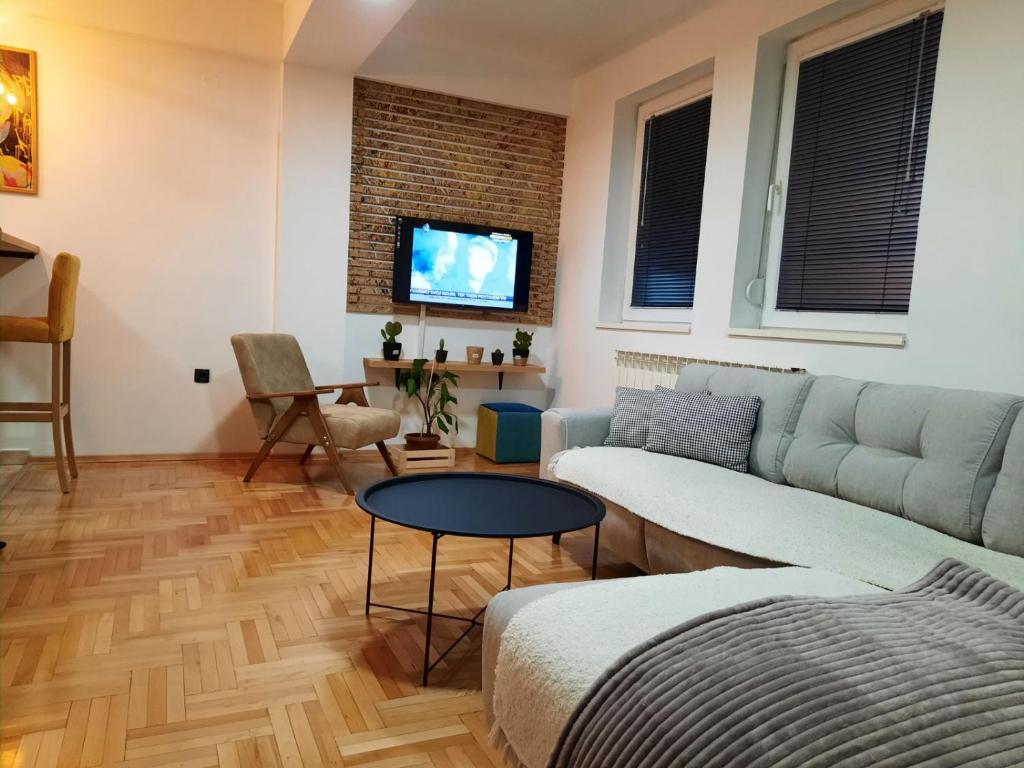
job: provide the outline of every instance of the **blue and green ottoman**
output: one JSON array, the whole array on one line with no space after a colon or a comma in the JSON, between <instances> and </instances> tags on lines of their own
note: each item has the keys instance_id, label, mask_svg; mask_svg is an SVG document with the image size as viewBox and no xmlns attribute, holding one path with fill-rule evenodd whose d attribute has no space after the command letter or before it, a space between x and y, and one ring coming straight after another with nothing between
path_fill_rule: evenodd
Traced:
<instances>
[{"instance_id":1,"label":"blue and green ottoman","mask_svg":"<svg viewBox=\"0 0 1024 768\"><path fill-rule=\"evenodd\" d=\"M540 455L541 425L541 410L525 404L517 403L486 403L479 406L478 415L476 453L498 463L529 462L539 461Z\"/></svg>"}]
</instances>

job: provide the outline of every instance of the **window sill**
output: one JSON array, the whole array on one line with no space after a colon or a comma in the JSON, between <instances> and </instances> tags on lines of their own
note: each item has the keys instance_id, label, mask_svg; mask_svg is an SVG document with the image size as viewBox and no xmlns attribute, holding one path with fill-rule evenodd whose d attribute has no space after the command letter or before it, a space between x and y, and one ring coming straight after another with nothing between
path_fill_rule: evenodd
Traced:
<instances>
[{"instance_id":1,"label":"window sill","mask_svg":"<svg viewBox=\"0 0 1024 768\"><path fill-rule=\"evenodd\" d=\"M757 338L796 341L899 348L903 348L908 340L904 333L864 332L786 328L728 328L728 336L738 338Z\"/></svg>"},{"instance_id":2,"label":"window sill","mask_svg":"<svg viewBox=\"0 0 1024 768\"><path fill-rule=\"evenodd\" d=\"M595 327L601 330L634 331L661 333L691 334L691 324L683 322L671 323L664 322L660 323L648 322L624 321L622 322L596 322Z\"/></svg>"}]
</instances>

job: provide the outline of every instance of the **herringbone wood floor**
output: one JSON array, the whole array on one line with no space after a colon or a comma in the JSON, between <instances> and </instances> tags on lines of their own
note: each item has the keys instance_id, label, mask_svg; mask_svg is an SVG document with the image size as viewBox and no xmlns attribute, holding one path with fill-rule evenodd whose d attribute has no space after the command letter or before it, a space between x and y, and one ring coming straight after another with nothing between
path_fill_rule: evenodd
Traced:
<instances>
[{"instance_id":1,"label":"herringbone wood floor","mask_svg":"<svg viewBox=\"0 0 1024 768\"><path fill-rule=\"evenodd\" d=\"M324 460L301 467L291 460L269 461L249 486L241 482L244 460L84 463L72 494L60 495L52 465L30 464L0 503L0 531L9 543L0 574L2 677L0 684L0 766L240 766L359 765L380 768L499 766L502 759L488 747L479 694L479 632L438 666L427 689L418 687L424 637L422 619L384 611L363 617L368 519L342 492ZM505 542L445 537L439 556L437 609L469 615L504 583ZM425 608L430 536L383 523L378 526L374 587L379 601ZM587 578L592 537L589 531L566 536L560 549L544 538L516 545L515 585ZM361 457L347 464L357 486L386 476L380 460ZM432 645L442 650L463 626L438 620ZM604 552L600 575L608 578L633 572ZM457 469L498 470L488 461L465 455ZM516 465L499 470L533 475L537 465Z\"/></svg>"}]
</instances>

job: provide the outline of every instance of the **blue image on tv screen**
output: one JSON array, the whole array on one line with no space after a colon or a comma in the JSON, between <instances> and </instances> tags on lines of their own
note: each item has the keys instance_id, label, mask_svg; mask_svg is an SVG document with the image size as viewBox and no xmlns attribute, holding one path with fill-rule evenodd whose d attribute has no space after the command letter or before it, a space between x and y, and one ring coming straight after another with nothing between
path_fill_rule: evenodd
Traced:
<instances>
[{"instance_id":1,"label":"blue image on tv screen","mask_svg":"<svg viewBox=\"0 0 1024 768\"><path fill-rule=\"evenodd\" d=\"M506 309L513 309L517 250L517 239L508 233L472 234L441 229L424 224L412 229L412 260L410 282L410 301L450 304Z\"/></svg>"}]
</instances>

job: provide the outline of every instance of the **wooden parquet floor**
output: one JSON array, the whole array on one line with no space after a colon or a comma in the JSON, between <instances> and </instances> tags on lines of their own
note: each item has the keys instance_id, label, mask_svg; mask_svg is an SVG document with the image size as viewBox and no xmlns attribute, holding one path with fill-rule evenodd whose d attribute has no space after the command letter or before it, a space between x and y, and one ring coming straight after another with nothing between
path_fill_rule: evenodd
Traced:
<instances>
[{"instance_id":1,"label":"wooden parquet floor","mask_svg":"<svg viewBox=\"0 0 1024 768\"><path fill-rule=\"evenodd\" d=\"M481 713L479 631L436 668L429 688L418 687L424 638L422 618L378 609L369 619L363 613L369 520L339 488L325 461L299 466L293 459L267 462L250 485L241 483L245 460L84 463L71 495L60 495L52 465L30 464L0 501L0 535L9 542L0 571L0 767L132 766L206 767L358 765L375 768L501 766L502 760L489 746ZM439 553L437 609L469 616L503 585L507 543L445 536ZM375 595L381 602L425 608L431 537L381 522L376 532ZM588 578L591 532L564 536L561 548L542 538L516 543L515 586ZM381 461L367 457L346 462L356 486L386 476ZM437 620L432 646L443 650L463 625ZM603 578L634 573L604 551L600 573ZM486 460L464 455L457 469L497 470ZM499 470L534 475L537 465L516 465Z\"/></svg>"}]
</instances>

